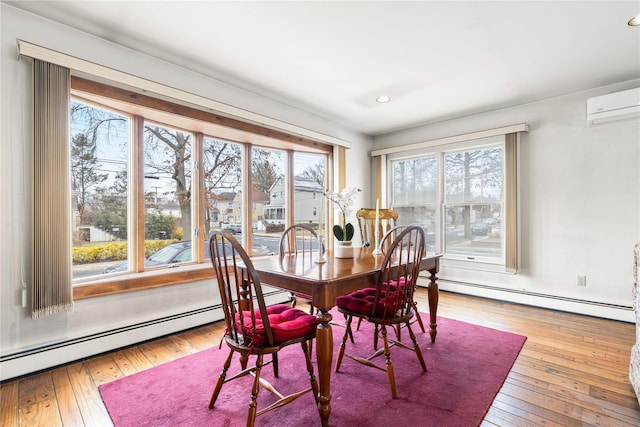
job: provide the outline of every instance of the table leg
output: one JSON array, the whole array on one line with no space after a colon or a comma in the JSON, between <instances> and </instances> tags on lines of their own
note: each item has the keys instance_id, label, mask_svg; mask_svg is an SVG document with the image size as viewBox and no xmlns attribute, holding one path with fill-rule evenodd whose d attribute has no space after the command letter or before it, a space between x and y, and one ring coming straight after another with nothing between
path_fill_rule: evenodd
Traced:
<instances>
[{"instance_id":1,"label":"table leg","mask_svg":"<svg viewBox=\"0 0 640 427\"><path fill-rule=\"evenodd\" d=\"M333 316L326 310L319 310L317 316L319 323L317 327L316 340L316 350L318 370L319 388L319 398L318 409L323 427L328 427L331 410L330 401L331 401L330 384L333 350L333 342L331 322Z\"/></svg>"},{"instance_id":2,"label":"table leg","mask_svg":"<svg viewBox=\"0 0 640 427\"><path fill-rule=\"evenodd\" d=\"M430 274L430 284L428 290L428 300L430 316L430 329L429 331L432 342L435 342L436 337L437 333L437 312L439 296L439 291L437 281L437 266L436 268L429 270Z\"/></svg>"}]
</instances>

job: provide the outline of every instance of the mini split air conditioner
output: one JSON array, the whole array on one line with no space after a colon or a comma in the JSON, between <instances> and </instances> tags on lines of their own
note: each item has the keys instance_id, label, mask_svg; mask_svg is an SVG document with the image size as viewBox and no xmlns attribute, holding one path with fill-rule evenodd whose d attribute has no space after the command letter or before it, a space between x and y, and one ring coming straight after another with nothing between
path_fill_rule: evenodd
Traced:
<instances>
[{"instance_id":1,"label":"mini split air conditioner","mask_svg":"<svg viewBox=\"0 0 640 427\"><path fill-rule=\"evenodd\" d=\"M591 98L587 100L587 126L591 126L614 121L640 117L640 87L628 90L609 94Z\"/></svg>"}]
</instances>

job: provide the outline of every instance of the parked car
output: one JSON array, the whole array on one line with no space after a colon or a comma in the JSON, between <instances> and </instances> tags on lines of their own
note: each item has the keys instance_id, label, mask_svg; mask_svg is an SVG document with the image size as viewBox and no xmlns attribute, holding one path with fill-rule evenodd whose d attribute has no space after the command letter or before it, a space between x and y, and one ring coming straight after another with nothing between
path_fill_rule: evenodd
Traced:
<instances>
[{"instance_id":1,"label":"parked car","mask_svg":"<svg viewBox=\"0 0 640 427\"><path fill-rule=\"evenodd\" d=\"M239 225L229 225L222 230L227 231L234 235L237 234L241 234L242 232L242 227Z\"/></svg>"},{"instance_id":2,"label":"parked car","mask_svg":"<svg viewBox=\"0 0 640 427\"><path fill-rule=\"evenodd\" d=\"M155 252L145 259L145 268L161 265L167 265L176 264L184 262L188 262L192 260L191 247L191 241L183 241L170 244ZM124 271L128 270L128 261L123 261L107 267L104 271L104 273L110 273ZM209 247L205 244L205 257L210 259Z\"/></svg>"},{"instance_id":3,"label":"parked car","mask_svg":"<svg viewBox=\"0 0 640 427\"><path fill-rule=\"evenodd\" d=\"M145 259L145 269L151 267L165 265L170 266L192 261L191 246L191 241L183 241L170 244L152 254ZM104 273L124 272L128 270L128 261L122 261L105 268ZM267 254L267 248L263 246L253 246L253 255L263 255ZM205 259L210 259L210 249L207 241L205 244ZM227 253L232 253L230 244L227 248Z\"/></svg>"},{"instance_id":4,"label":"parked car","mask_svg":"<svg viewBox=\"0 0 640 427\"><path fill-rule=\"evenodd\" d=\"M485 235L492 231L492 227L490 224L483 222L477 222L472 225L471 230L472 235Z\"/></svg>"}]
</instances>

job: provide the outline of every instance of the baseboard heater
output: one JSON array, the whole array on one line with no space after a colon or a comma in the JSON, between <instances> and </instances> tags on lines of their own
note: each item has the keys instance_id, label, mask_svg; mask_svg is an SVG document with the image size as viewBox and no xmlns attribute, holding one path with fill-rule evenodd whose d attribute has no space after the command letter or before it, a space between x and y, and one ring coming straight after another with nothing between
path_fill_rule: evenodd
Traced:
<instances>
[{"instance_id":1,"label":"baseboard heater","mask_svg":"<svg viewBox=\"0 0 640 427\"><path fill-rule=\"evenodd\" d=\"M519 289L504 288L495 286L438 278L438 289L442 290L500 300L538 307L551 309L633 323L635 319L633 307L629 306L589 300L546 294ZM428 277L421 276L428 284Z\"/></svg>"},{"instance_id":2,"label":"baseboard heater","mask_svg":"<svg viewBox=\"0 0 640 427\"><path fill-rule=\"evenodd\" d=\"M225 318L220 304L209 306L185 312L108 330L72 339L61 341L8 354L0 357L0 381L5 381L83 359L175 333L215 322ZM283 301L283 291L277 291L264 294L269 304ZM212 346L218 344L212 342Z\"/></svg>"}]
</instances>

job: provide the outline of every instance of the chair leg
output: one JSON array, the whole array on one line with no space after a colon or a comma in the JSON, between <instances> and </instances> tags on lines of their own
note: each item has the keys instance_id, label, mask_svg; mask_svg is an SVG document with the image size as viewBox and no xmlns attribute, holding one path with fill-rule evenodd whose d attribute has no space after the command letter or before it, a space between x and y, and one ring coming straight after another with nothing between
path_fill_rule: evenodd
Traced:
<instances>
[{"instance_id":1,"label":"chair leg","mask_svg":"<svg viewBox=\"0 0 640 427\"><path fill-rule=\"evenodd\" d=\"M378 324L374 324L374 329L373 344L374 350L377 350L378 348L378 342L379 326ZM361 318L360 319L361 321Z\"/></svg>"},{"instance_id":2,"label":"chair leg","mask_svg":"<svg viewBox=\"0 0 640 427\"><path fill-rule=\"evenodd\" d=\"M422 320L420 315L418 311L417 303L415 300L413 303L413 306L417 320L421 329L422 333L426 333L426 331Z\"/></svg>"},{"instance_id":3,"label":"chair leg","mask_svg":"<svg viewBox=\"0 0 640 427\"><path fill-rule=\"evenodd\" d=\"M221 372L219 376L213 391L208 408L212 410L223 385L226 378L226 375L231 363L232 357L234 353L231 349L226 359Z\"/></svg>"},{"instance_id":4,"label":"chair leg","mask_svg":"<svg viewBox=\"0 0 640 427\"><path fill-rule=\"evenodd\" d=\"M410 325L410 322L407 322L406 325L409 332L409 335L413 343L414 348L414 352L415 352L424 372L427 372L427 369L425 361L415 335Z\"/></svg>"},{"instance_id":5,"label":"chair leg","mask_svg":"<svg viewBox=\"0 0 640 427\"><path fill-rule=\"evenodd\" d=\"M391 358L391 354L387 336L387 331L386 327L383 323L381 326L381 331L383 339L385 359L386 359L386 370L389 384L393 400L397 398L396 386L395 379L394 370Z\"/></svg>"},{"instance_id":6,"label":"chair leg","mask_svg":"<svg viewBox=\"0 0 640 427\"><path fill-rule=\"evenodd\" d=\"M350 335L351 328L352 316L346 316L346 330L343 336L336 361L334 372L338 372L345 352L345 348L347 339Z\"/></svg>"},{"instance_id":7,"label":"chair leg","mask_svg":"<svg viewBox=\"0 0 640 427\"><path fill-rule=\"evenodd\" d=\"M331 323L331 325L339 326L340 327L345 328L345 325L337 322L333 320L329 323ZM354 343L355 343L353 336L353 333L352 328L349 332L349 337L351 342ZM346 324L346 315L344 315L345 320L345 324Z\"/></svg>"},{"instance_id":8,"label":"chair leg","mask_svg":"<svg viewBox=\"0 0 640 427\"><path fill-rule=\"evenodd\" d=\"M251 392L251 400L249 406L247 421L247 427L252 427L255 425L255 421L257 414L257 398L260 388L260 377L261 371L263 364L263 355L258 353L256 363L255 375Z\"/></svg>"},{"instance_id":9,"label":"chair leg","mask_svg":"<svg viewBox=\"0 0 640 427\"><path fill-rule=\"evenodd\" d=\"M279 370L278 355L277 353L273 353L272 356L272 360L274 375L275 378L278 378L279 374Z\"/></svg>"},{"instance_id":10,"label":"chair leg","mask_svg":"<svg viewBox=\"0 0 640 427\"><path fill-rule=\"evenodd\" d=\"M314 372L313 365L311 359L311 354L310 350L307 345L307 342L302 342L301 344L303 352L305 356L306 364L312 390L316 404L320 403L319 402L319 388ZM309 343L312 343L312 340L309 340Z\"/></svg>"},{"instance_id":11,"label":"chair leg","mask_svg":"<svg viewBox=\"0 0 640 427\"><path fill-rule=\"evenodd\" d=\"M247 368L249 358L247 353L241 353L240 356L240 361L241 367L243 370Z\"/></svg>"}]
</instances>

